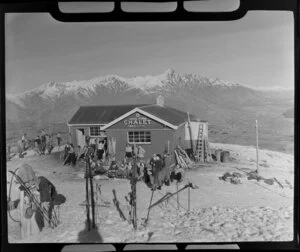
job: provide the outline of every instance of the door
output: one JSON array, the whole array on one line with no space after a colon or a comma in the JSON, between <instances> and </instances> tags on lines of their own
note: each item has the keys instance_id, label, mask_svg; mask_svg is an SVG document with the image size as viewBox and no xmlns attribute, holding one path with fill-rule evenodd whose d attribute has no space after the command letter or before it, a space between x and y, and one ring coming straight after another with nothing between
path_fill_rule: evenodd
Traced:
<instances>
[{"instance_id":1,"label":"door","mask_svg":"<svg viewBox=\"0 0 300 252\"><path fill-rule=\"evenodd\" d=\"M81 146L81 148L83 148L85 144L85 140L84 129L76 129L77 145Z\"/></svg>"}]
</instances>

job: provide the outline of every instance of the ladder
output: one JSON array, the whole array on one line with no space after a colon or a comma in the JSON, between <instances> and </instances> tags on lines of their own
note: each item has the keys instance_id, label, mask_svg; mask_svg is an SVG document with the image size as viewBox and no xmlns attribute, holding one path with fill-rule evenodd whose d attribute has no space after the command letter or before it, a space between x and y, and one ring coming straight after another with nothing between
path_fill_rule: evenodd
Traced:
<instances>
[{"instance_id":1,"label":"ladder","mask_svg":"<svg viewBox=\"0 0 300 252\"><path fill-rule=\"evenodd\" d=\"M212 157L211 152L209 146L208 138L206 135L204 138L204 148L205 146L204 150L205 148L204 155L204 159L206 162L210 162L212 161Z\"/></svg>"},{"instance_id":2,"label":"ladder","mask_svg":"<svg viewBox=\"0 0 300 252\"><path fill-rule=\"evenodd\" d=\"M203 124L200 123L199 125L197 141L196 143L195 154L196 161L202 161L203 163L204 159L204 150L203 141L204 143L203 138Z\"/></svg>"}]
</instances>

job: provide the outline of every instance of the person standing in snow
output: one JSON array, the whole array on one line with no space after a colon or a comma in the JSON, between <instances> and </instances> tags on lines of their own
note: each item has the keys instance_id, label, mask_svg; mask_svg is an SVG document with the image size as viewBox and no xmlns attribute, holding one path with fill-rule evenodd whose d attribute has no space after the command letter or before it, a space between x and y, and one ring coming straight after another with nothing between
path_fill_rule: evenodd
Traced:
<instances>
[{"instance_id":1,"label":"person standing in snow","mask_svg":"<svg viewBox=\"0 0 300 252\"><path fill-rule=\"evenodd\" d=\"M144 148L143 149L141 145L138 146L137 155L138 159L141 160L145 157L145 152L146 152Z\"/></svg>"},{"instance_id":2,"label":"person standing in snow","mask_svg":"<svg viewBox=\"0 0 300 252\"><path fill-rule=\"evenodd\" d=\"M48 144L48 148L47 146L48 152L50 155L54 147L53 146L53 134L51 134L50 136L49 134Z\"/></svg>"},{"instance_id":3,"label":"person standing in snow","mask_svg":"<svg viewBox=\"0 0 300 252\"><path fill-rule=\"evenodd\" d=\"M132 148L129 144L128 142L125 147L125 163L127 163L129 159L130 161L133 156L133 152Z\"/></svg>"},{"instance_id":4,"label":"person standing in snow","mask_svg":"<svg viewBox=\"0 0 300 252\"><path fill-rule=\"evenodd\" d=\"M57 135L56 139L57 138L58 151L60 149L61 137L60 133L58 131Z\"/></svg>"},{"instance_id":5,"label":"person standing in snow","mask_svg":"<svg viewBox=\"0 0 300 252\"><path fill-rule=\"evenodd\" d=\"M71 145L70 143L69 148L66 159L65 160L64 165L68 164L68 165L72 164L74 167L76 164L76 160L75 149L72 143Z\"/></svg>"},{"instance_id":6,"label":"person standing in snow","mask_svg":"<svg viewBox=\"0 0 300 252\"><path fill-rule=\"evenodd\" d=\"M98 144L97 155L98 160L102 160L103 159L104 149L104 144L102 140L101 142L99 138L98 142L99 140Z\"/></svg>"},{"instance_id":7,"label":"person standing in snow","mask_svg":"<svg viewBox=\"0 0 300 252\"><path fill-rule=\"evenodd\" d=\"M89 142L90 140L89 144L93 149L94 154L96 151L96 138L90 138Z\"/></svg>"},{"instance_id":8,"label":"person standing in snow","mask_svg":"<svg viewBox=\"0 0 300 252\"><path fill-rule=\"evenodd\" d=\"M162 158L160 154L157 154L155 158L154 165L154 181L156 188L160 190L161 188L162 183L161 183L159 174L162 172L163 168L163 162Z\"/></svg>"},{"instance_id":9,"label":"person standing in snow","mask_svg":"<svg viewBox=\"0 0 300 252\"><path fill-rule=\"evenodd\" d=\"M41 143L40 136L37 136L34 141L34 148L36 153L40 155L41 155Z\"/></svg>"},{"instance_id":10,"label":"person standing in snow","mask_svg":"<svg viewBox=\"0 0 300 252\"><path fill-rule=\"evenodd\" d=\"M24 152L26 150L27 142L28 144L27 135L25 132L24 135L23 135L21 140L22 142L22 151Z\"/></svg>"},{"instance_id":11,"label":"person standing in snow","mask_svg":"<svg viewBox=\"0 0 300 252\"><path fill-rule=\"evenodd\" d=\"M41 134L41 153L44 154L45 154L46 146L46 134L44 130L45 129L42 129Z\"/></svg>"}]
</instances>

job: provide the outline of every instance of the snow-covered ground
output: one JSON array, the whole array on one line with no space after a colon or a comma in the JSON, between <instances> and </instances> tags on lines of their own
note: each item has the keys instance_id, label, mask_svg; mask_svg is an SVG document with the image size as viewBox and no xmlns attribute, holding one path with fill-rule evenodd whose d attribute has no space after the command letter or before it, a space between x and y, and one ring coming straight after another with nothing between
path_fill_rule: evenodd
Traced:
<instances>
[{"instance_id":1,"label":"snow-covered ground","mask_svg":"<svg viewBox=\"0 0 300 252\"><path fill-rule=\"evenodd\" d=\"M263 241L285 241L293 239L293 190L286 184L285 180L294 186L294 156L287 154L266 150L260 150L259 155L260 164L259 173L265 178L271 178L276 177L284 186L283 190L277 183L269 185L261 181L248 180L245 176L241 178L241 184L232 184L219 179L225 172L238 172L242 174L246 171L256 170L256 153L254 147L212 143L211 148L229 150L233 161L226 163L216 163L212 165L200 166L196 169L186 171L184 181L179 184L179 189L190 181L200 189L190 189L190 212L188 212L188 190L182 191L179 195L180 206L178 211L176 197L170 199L168 203L153 208L150 213L150 218L146 227L141 224L146 216L151 194L150 189L142 182L137 183L137 205L138 229L134 231L131 224L121 219L112 201L113 196L112 189L116 190L123 212L128 216L128 206L124 198L130 191L130 184L128 180L116 179L94 181L101 184L103 200L111 203L106 207L102 206L97 209L97 229L89 232L86 229L86 216L85 207L80 205L85 199L85 183L80 165L74 168L62 165L58 152L48 156L35 156L29 151L27 156L22 159L15 157L7 163L8 170L14 170L19 164L26 163L31 165L38 174L46 177L56 185L58 191L66 196L67 200L60 208L60 214L61 224L55 229L45 229L39 234L20 241L19 226L8 218L9 242L33 243L60 242L66 243L89 242L180 242ZM167 192L176 192L176 184L171 184L154 193L153 203ZM12 212L13 217L17 219L17 209ZM13 189L12 200L16 194ZM10 178L8 173L8 182Z\"/></svg>"}]
</instances>

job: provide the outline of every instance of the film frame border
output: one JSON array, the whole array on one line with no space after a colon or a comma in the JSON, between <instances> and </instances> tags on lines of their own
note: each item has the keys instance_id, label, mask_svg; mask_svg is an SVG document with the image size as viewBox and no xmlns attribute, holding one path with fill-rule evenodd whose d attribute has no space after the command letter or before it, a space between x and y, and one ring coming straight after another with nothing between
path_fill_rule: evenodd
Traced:
<instances>
[{"instance_id":1,"label":"film frame border","mask_svg":"<svg viewBox=\"0 0 300 252\"><path fill-rule=\"evenodd\" d=\"M114 2L115 6L113 12L103 13L61 13L58 6L58 1L36 2L28 2L24 1L4 3L0 4L0 30L1 42L0 57L1 61L0 76L3 84L0 89L0 93L1 101L0 105L1 111L1 121L5 122L5 22L4 17L6 13L49 13L55 19L62 22L125 22L178 21L228 21L240 19L249 11L261 10L278 11L288 11L293 12L294 18L294 61L295 71L294 112L295 110L294 132L295 154L299 153L299 132L297 131L299 123L297 112L299 109L299 103L296 98L299 97L299 56L300 52L299 45L300 23L299 19L300 11L300 2L296 0L283 1L281 0L262 0L258 1L248 0L240 0L240 4L239 8L231 12L202 12L204 13L186 11L183 6L183 1L177 0L166 0L163 2L177 2L177 7L175 11L171 12L136 12L132 13L121 11L121 0L106 0L109 2ZM235 242L205 243L175 243L178 250L184 250L189 245L238 245L240 249L284 249L294 250L299 249L299 184L300 180L299 175L299 155L294 155L295 162L294 185L294 237L292 242ZM26 250L35 251L60 251L67 245L96 245L93 243L47 243L40 244L8 243L7 228L7 214L6 207L1 210L2 224L2 239L1 248L5 251L22 251ZM6 186L3 185L6 180L6 157L4 156L6 145L5 141L0 141L0 145L1 151L0 155L1 167L2 190L1 199L2 206L6 206ZM124 251L125 245L136 245L140 244L149 245L167 245L170 243L104 243L113 245L116 251ZM1 139L5 139L6 128L4 122L1 125ZM148 2L150 1L126 0L124 2ZM101 252L101 245L99 242L99 250Z\"/></svg>"}]
</instances>

